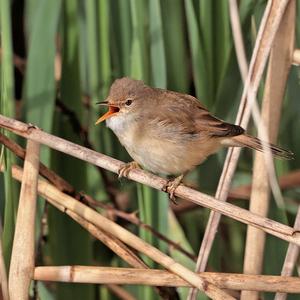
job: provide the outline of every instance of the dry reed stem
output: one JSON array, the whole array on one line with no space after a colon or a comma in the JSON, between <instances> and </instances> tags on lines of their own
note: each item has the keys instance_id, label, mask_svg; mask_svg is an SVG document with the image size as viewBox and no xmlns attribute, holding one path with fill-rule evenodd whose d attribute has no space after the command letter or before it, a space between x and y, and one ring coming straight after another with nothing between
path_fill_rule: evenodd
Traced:
<instances>
[{"instance_id":1,"label":"dry reed stem","mask_svg":"<svg viewBox=\"0 0 300 300\"><path fill-rule=\"evenodd\" d=\"M281 109L288 76L291 65L294 45L295 11L295 1L291 1L288 5L276 35L270 57L266 81L262 106L262 119L264 120L269 132L270 141L274 143L277 138L280 121ZM267 216L269 207L270 189L270 185L268 179L268 170L266 166L266 162L264 153L256 153L255 157L253 175L252 190L250 202L250 211L263 216ZM244 263L244 274L261 274L263 263L265 240L265 233L257 228L247 227L247 233ZM242 300L258 299L260 295L256 292L250 291L243 291L241 295Z\"/></svg>"},{"instance_id":2,"label":"dry reed stem","mask_svg":"<svg viewBox=\"0 0 300 300\"><path fill-rule=\"evenodd\" d=\"M231 26L233 34L233 38L238 62L238 65L240 69L241 76L244 82L246 81L248 72L248 67L245 48L244 45L242 31L240 21L238 3L237 5L237 0L228 0L229 2L229 9Z\"/></svg>"},{"instance_id":3,"label":"dry reed stem","mask_svg":"<svg viewBox=\"0 0 300 300\"><path fill-rule=\"evenodd\" d=\"M289 244L288 248L283 267L281 273L282 276L292 276L293 271L297 262L297 260L299 256L299 247L296 246L292 244ZM299 206L294 225L294 229L299 230L300 230L300 206ZM275 296L274 300L284 300L288 297L286 293L277 293Z\"/></svg>"},{"instance_id":4,"label":"dry reed stem","mask_svg":"<svg viewBox=\"0 0 300 300\"><path fill-rule=\"evenodd\" d=\"M39 170L39 159L40 143L28 139L27 144L27 152L24 163L24 170L22 180L16 224L12 251L9 275L9 295L11 300L22 300L28 299L29 288L34 269L34 259L35 255L34 251L35 235L35 221L36 209L37 189L37 185Z\"/></svg>"},{"instance_id":5,"label":"dry reed stem","mask_svg":"<svg viewBox=\"0 0 300 300\"><path fill-rule=\"evenodd\" d=\"M295 170L290 172L279 177L278 181L280 186L281 190L291 189L300 186L300 170ZM251 183L246 185L241 185L230 189L228 196L228 200L236 200L234 199L243 200L249 200L251 193L251 188L252 186ZM181 203L175 204L171 203L171 207L175 214L180 214L200 207L194 203L187 201L183 200L179 202Z\"/></svg>"},{"instance_id":6,"label":"dry reed stem","mask_svg":"<svg viewBox=\"0 0 300 300\"><path fill-rule=\"evenodd\" d=\"M9 300L8 286L6 269L5 266L4 258L2 249L2 226L1 217L0 219L0 287L1 285L0 294L0 299L7 300Z\"/></svg>"},{"instance_id":7,"label":"dry reed stem","mask_svg":"<svg viewBox=\"0 0 300 300\"><path fill-rule=\"evenodd\" d=\"M68 195L61 192L55 187L44 180L39 179L38 182L38 193L47 200L50 200L57 203L61 209L72 211L87 221L90 222L99 228L112 235L133 248L143 253L148 256L154 261L162 265L167 269L181 277L193 286L197 287L207 295L213 299L234 299L223 291L217 288L212 284L206 282L196 274L175 261L170 257L160 251L117 224L106 218L90 208ZM22 178L22 170L17 167L13 167L12 170L13 177L18 179Z\"/></svg>"},{"instance_id":8,"label":"dry reed stem","mask_svg":"<svg viewBox=\"0 0 300 300\"><path fill-rule=\"evenodd\" d=\"M265 10L264 16L263 16L253 52L249 68L249 72L245 84L236 121L236 123L246 128L250 117L250 109L255 99L259 85L276 32L288 1L269 1ZM221 201L226 201L229 193L230 186L237 164L240 152L240 148L229 149L224 165L216 193L216 198ZM215 211L211 211L209 219L199 252L197 266L197 271L204 271L206 267L208 259L217 230L221 215ZM195 294L190 293L190 299L195 299ZM232 5L231 8L235 9Z\"/></svg>"},{"instance_id":9,"label":"dry reed stem","mask_svg":"<svg viewBox=\"0 0 300 300\"><path fill-rule=\"evenodd\" d=\"M260 228L265 231L284 240L300 245L300 232L288 226L252 213L245 209L240 208L232 204L220 201L210 196L183 185L181 185L175 190L175 195L182 198L216 211L246 224ZM105 155L86 148L63 139L44 132L38 129L16 120L0 115L0 126L28 139L32 139L59 151L86 161L116 173L118 173L119 168L125 164L125 163ZM161 190L165 185L167 181L160 177L140 169L134 169L129 172L128 178L156 189Z\"/></svg>"},{"instance_id":10,"label":"dry reed stem","mask_svg":"<svg viewBox=\"0 0 300 300\"><path fill-rule=\"evenodd\" d=\"M187 282L178 276L167 271L155 269L143 269L121 268L81 266L52 266L48 267L35 267L34 279L44 281L80 282L85 283L107 284L111 283L116 284L138 284L156 286L154 285L181 287L186 287L190 286ZM251 275L228 273L223 273L203 272L198 274L207 281L212 282L222 289L239 290L245 289L270 292L283 291L290 293L300 293L300 278L296 277L260 275Z\"/></svg>"}]
</instances>

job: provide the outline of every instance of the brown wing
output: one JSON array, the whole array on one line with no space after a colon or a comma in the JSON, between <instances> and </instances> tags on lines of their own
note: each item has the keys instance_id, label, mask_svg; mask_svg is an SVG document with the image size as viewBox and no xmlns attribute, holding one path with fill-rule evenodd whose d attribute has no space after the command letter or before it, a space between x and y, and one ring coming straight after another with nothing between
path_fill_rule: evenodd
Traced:
<instances>
[{"instance_id":1,"label":"brown wing","mask_svg":"<svg viewBox=\"0 0 300 300\"><path fill-rule=\"evenodd\" d=\"M199 116L196 121L198 130L207 132L207 134L213 137L228 137L235 136L243 134L245 130L241 127L237 125L231 124L218 119L218 118L213 117L208 111L204 112L199 112Z\"/></svg>"},{"instance_id":2,"label":"brown wing","mask_svg":"<svg viewBox=\"0 0 300 300\"><path fill-rule=\"evenodd\" d=\"M244 129L237 125L227 123L211 115L208 110L204 107L198 99L189 95L173 92L168 91L165 95L164 104L165 102L167 109L164 111L169 111L170 113L167 118L174 123L183 123L187 125L182 129L187 133L193 134L198 133L204 133L212 137L225 137L236 136L244 133ZM170 105L171 101L176 103L176 105Z\"/></svg>"}]
</instances>

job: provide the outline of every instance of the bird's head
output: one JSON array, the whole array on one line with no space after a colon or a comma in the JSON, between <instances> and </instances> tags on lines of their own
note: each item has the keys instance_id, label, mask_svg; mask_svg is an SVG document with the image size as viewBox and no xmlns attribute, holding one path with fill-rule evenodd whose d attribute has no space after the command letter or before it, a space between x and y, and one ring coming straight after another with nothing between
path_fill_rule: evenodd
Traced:
<instances>
[{"instance_id":1,"label":"bird's head","mask_svg":"<svg viewBox=\"0 0 300 300\"><path fill-rule=\"evenodd\" d=\"M107 119L113 117L129 115L133 114L141 110L143 105L142 101L145 90L150 89L142 81L131 79L126 77L119 79L115 80L110 89L109 94L106 100L102 102L98 102L97 104L108 107L108 111L97 120L95 124L98 124Z\"/></svg>"}]
</instances>

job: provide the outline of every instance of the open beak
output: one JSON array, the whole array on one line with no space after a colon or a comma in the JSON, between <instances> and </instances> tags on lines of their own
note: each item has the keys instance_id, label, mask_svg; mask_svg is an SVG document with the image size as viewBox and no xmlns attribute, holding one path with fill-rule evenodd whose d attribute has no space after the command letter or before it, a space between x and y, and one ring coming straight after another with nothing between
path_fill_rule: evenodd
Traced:
<instances>
[{"instance_id":1,"label":"open beak","mask_svg":"<svg viewBox=\"0 0 300 300\"><path fill-rule=\"evenodd\" d=\"M108 106L109 110L96 121L95 124L96 125L107 119L112 116L118 112L119 112L119 107L112 105L111 105L106 101L98 103L97 104L99 105Z\"/></svg>"}]
</instances>

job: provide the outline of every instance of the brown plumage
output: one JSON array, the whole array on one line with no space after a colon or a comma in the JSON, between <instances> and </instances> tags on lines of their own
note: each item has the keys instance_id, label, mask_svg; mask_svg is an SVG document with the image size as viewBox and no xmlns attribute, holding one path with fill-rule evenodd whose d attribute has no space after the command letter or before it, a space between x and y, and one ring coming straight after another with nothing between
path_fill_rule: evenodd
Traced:
<instances>
[{"instance_id":1,"label":"brown plumage","mask_svg":"<svg viewBox=\"0 0 300 300\"><path fill-rule=\"evenodd\" d=\"M233 146L248 147L259 151L263 151L261 140L244 133L244 129L237 125L227 123L213 116L209 112L195 97L171 91L149 87L142 82L128 78L122 78L117 80L112 84L107 101L102 104L109 106L109 111L96 122L97 124L106 119L107 124L115 133L132 158L138 163L153 172L174 175L185 173L201 163L210 155L216 152L221 146ZM285 150L273 145L268 145L275 157L290 159L294 156L290 151Z\"/></svg>"}]
</instances>

